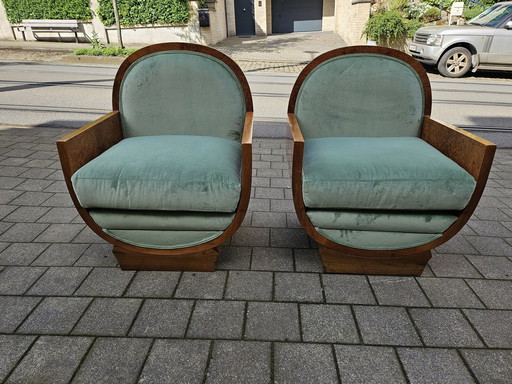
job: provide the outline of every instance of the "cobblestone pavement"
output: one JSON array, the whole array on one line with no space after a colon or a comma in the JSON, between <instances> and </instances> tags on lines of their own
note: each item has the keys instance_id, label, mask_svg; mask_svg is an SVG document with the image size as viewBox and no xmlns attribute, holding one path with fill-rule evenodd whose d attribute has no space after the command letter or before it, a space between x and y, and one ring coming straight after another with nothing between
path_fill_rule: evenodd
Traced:
<instances>
[{"instance_id":1,"label":"cobblestone pavement","mask_svg":"<svg viewBox=\"0 0 512 384\"><path fill-rule=\"evenodd\" d=\"M342 383L512 383L512 150L499 149L485 195L468 225L453 240L437 248L423 276L417 278L324 274L316 249L297 222L292 203L289 177L291 141L255 139L253 191L250 209L242 227L222 249L216 273L120 271L108 245L89 230L79 218L66 191L54 144L66 129L0 127L0 383Z\"/></svg>"}]
</instances>

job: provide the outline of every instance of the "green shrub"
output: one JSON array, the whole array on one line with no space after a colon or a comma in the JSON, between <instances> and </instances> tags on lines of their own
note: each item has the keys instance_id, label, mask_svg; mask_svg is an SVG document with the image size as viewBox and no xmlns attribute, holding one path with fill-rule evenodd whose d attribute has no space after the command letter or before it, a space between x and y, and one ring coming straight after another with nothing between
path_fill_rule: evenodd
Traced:
<instances>
[{"instance_id":1,"label":"green shrub","mask_svg":"<svg viewBox=\"0 0 512 384\"><path fill-rule=\"evenodd\" d=\"M10 23L19 23L24 19L72 19L87 20L91 18L92 14L90 9L88 0L2 0L7 13L7 17Z\"/></svg>"},{"instance_id":2,"label":"green shrub","mask_svg":"<svg viewBox=\"0 0 512 384\"><path fill-rule=\"evenodd\" d=\"M118 6L120 21L121 25L127 26L132 25L163 24L186 24L189 19L189 5L187 0L118 0ZM111 0L99 0L99 9L98 14L104 25L109 26L115 24L115 17Z\"/></svg>"},{"instance_id":3,"label":"green shrub","mask_svg":"<svg viewBox=\"0 0 512 384\"><path fill-rule=\"evenodd\" d=\"M379 12L372 15L366 24L363 34L367 39L376 41L378 45L382 45L403 50L407 32L405 21L400 12L396 10Z\"/></svg>"},{"instance_id":4,"label":"green shrub","mask_svg":"<svg viewBox=\"0 0 512 384\"><path fill-rule=\"evenodd\" d=\"M410 20L406 20L405 24L406 26L407 34L408 38L413 39L415 34L418 29L424 26L424 24L418 20L416 19L412 19Z\"/></svg>"},{"instance_id":5,"label":"green shrub","mask_svg":"<svg viewBox=\"0 0 512 384\"><path fill-rule=\"evenodd\" d=\"M108 47L106 48L89 48L91 49L84 48L75 50L74 53L76 55L102 56L120 56L124 57L129 55L136 51L136 49L128 49L112 47Z\"/></svg>"},{"instance_id":6,"label":"green shrub","mask_svg":"<svg viewBox=\"0 0 512 384\"><path fill-rule=\"evenodd\" d=\"M425 22L429 22L437 20L441 19L440 18L440 13L439 9L433 8L429 8L431 9L426 10L424 14L420 17L421 21Z\"/></svg>"},{"instance_id":7,"label":"green shrub","mask_svg":"<svg viewBox=\"0 0 512 384\"><path fill-rule=\"evenodd\" d=\"M468 21L472 19L485 10L484 9L484 8L480 6L474 6L476 7L469 8L465 8L463 12L463 15L464 19Z\"/></svg>"}]
</instances>

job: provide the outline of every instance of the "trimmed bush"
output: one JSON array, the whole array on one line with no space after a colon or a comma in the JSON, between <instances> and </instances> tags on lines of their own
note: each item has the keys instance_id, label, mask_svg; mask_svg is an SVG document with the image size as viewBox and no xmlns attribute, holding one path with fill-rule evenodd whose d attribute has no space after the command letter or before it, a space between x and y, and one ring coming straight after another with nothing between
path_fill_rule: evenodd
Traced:
<instances>
[{"instance_id":1,"label":"trimmed bush","mask_svg":"<svg viewBox=\"0 0 512 384\"><path fill-rule=\"evenodd\" d=\"M370 40L376 41L378 45L381 45L403 50L404 48L407 31L404 18L402 16L400 11L394 10L389 11L379 12L372 15L368 21L363 32L363 34Z\"/></svg>"},{"instance_id":2,"label":"trimmed bush","mask_svg":"<svg viewBox=\"0 0 512 384\"><path fill-rule=\"evenodd\" d=\"M84 48L75 50L74 53L76 55L102 56L120 56L124 57L129 55L136 51L136 49L129 49L110 47L105 48L94 48L88 49Z\"/></svg>"},{"instance_id":3,"label":"trimmed bush","mask_svg":"<svg viewBox=\"0 0 512 384\"><path fill-rule=\"evenodd\" d=\"M20 23L24 19L68 19L89 20L92 16L88 0L2 0L7 13L7 17L10 23Z\"/></svg>"},{"instance_id":4,"label":"trimmed bush","mask_svg":"<svg viewBox=\"0 0 512 384\"><path fill-rule=\"evenodd\" d=\"M121 25L127 26L134 25L163 24L186 24L189 20L189 5L187 0L118 0L118 6L120 21ZM99 0L99 10L98 14L104 25L109 26L115 24L115 17L111 0Z\"/></svg>"}]
</instances>

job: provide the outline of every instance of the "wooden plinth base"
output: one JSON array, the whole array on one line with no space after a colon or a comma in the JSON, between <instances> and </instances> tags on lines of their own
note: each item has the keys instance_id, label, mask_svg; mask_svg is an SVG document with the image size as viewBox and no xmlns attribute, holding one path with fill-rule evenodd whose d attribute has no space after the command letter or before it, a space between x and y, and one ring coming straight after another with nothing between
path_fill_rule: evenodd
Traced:
<instances>
[{"instance_id":1,"label":"wooden plinth base","mask_svg":"<svg viewBox=\"0 0 512 384\"><path fill-rule=\"evenodd\" d=\"M200 252L181 255L157 255L131 251L114 245L113 252L119 263L122 270L156 270L179 271L215 271L216 262L220 252L218 247Z\"/></svg>"},{"instance_id":2,"label":"wooden plinth base","mask_svg":"<svg viewBox=\"0 0 512 384\"><path fill-rule=\"evenodd\" d=\"M323 264L325 272L330 273L364 274L381 275L397 275L420 276L431 257L431 252L428 251L412 255L407 255L379 256L378 251L375 251L375 256L363 257L341 253L326 247L319 245L319 251Z\"/></svg>"}]
</instances>

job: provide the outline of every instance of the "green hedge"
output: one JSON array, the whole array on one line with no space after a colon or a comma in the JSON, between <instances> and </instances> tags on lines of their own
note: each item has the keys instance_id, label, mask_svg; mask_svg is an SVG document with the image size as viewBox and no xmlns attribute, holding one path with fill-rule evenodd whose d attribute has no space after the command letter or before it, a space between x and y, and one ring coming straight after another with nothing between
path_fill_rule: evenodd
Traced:
<instances>
[{"instance_id":1,"label":"green hedge","mask_svg":"<svg viewBox=\"0 0 512 384\"><path fill-rule=\"evenodd\" d=\"M88 0L2 0L7 13L7 17L10 23L19 23L24 19L73 19L86 20L91 19L92 15Z\"/></svg>"},{"instance_id":2,"label":"green hedge","mask_svg":"<svg viewBox=\"0 0 512 384\"><path fill-rule=\"evenodd\" d=\"M187 0L117 0L120 20L121 24L126 26L133 25L160 24L186 24L189 20L189 5ZM109 26L115 24L115 19L111 0L99 0L99 10L98 14L104 25Z\"/></svg>"}]
</instances>

